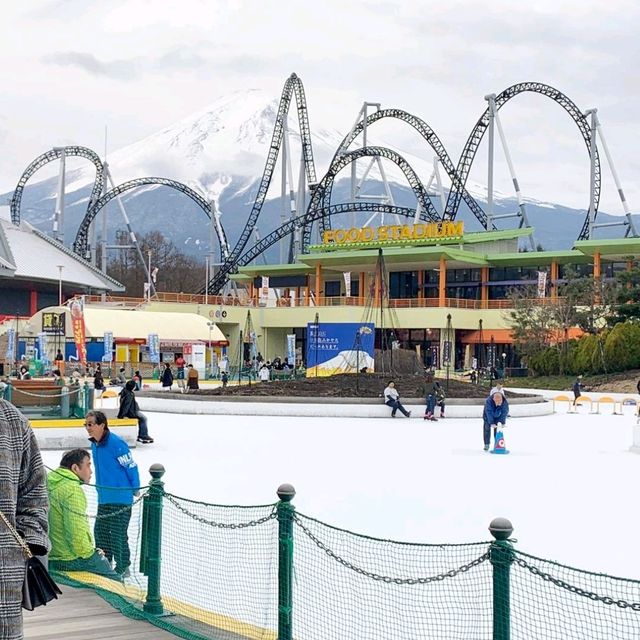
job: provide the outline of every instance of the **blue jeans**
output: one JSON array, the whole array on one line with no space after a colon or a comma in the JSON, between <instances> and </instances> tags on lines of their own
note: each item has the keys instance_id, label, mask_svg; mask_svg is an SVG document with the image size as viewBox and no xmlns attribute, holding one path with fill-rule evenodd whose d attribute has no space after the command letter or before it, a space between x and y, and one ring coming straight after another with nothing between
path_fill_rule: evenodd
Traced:
<instances>
[{"instance_id":1,"label":"blue jeans","mask_svg":"<svg viewBox=\"0 0 640 640\"><path fill-rule=\"evenodd\" d=\"M399 400L387 400L385 404L393 409L391 414L394 418L398 409L407 417L409 417L409 413L402 405Z\"/></svg>"},{"instance_id":2,"label":"blue jeans","mask_svg":"<svg viewBox=\"0 0 640 640\"><path fill-rule=\"evenodd\" d=\"M145 438L149 436L148 431L147 420L146 416L142 412L138 412L136 416L138 420L138 438Z\"/></svg>"}]
</instances>

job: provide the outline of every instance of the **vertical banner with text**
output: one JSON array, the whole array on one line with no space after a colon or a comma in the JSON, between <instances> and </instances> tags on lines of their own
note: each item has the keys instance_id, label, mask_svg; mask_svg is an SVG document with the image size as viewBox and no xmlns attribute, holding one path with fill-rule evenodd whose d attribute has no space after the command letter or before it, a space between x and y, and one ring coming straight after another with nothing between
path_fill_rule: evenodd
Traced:
<instances>
[{"instance_id":1,"label":"vertical banner with text","mask_svg":"<svg viewBox=\"0 0 640 640\"><path fill-rule=\"evenodd\" d=\"M112 351L113 351L113 332L104 332L104 353L102 357L102 362L111 362L113 357Z\"/></svg>"},{"instance_id":2,"label":"vertical banner with text","mask_svg":"<svg viewBox=\"0 0 640 640\"><path fill-rule=\"evenodd\" d=\"M15 360L16 346L16 333L15 329L11 328L7 331L7 340L6 361L11 362Z\"/></svg>"},{"instance_id":3,"label":"vertical banner with text","mask_svg":"<svg viewBox=\"0 0 640 640\"><path fill-rule=\"evenodd\" d=\"M71 302L70 309L72 324L72 328L74 340L76 347L78 361L86 364L87 358L85 331L85 326L82 300L76 299Z\"/></svg>"},{"instance_id":4,"label":"vertical banner with text","mask_svg":"<svg viewBox=\"0 0 640 640\"><path fill-rule=\"evenodd\" d=\"M287 334L286 338L287 340L286 350L288 362L290 366L295 367L296 361L295 356L295 352L296 334Z\"/></svg>"},{"instance_id":5,"label":"vertical banner with text","mask_svg":"<svg viewBox=\"0 0 640 640\"><path fill-rule=\"evenodd\" d=\"M160 362L159 337L157 333L148 334L148 339L147 341L150 361L157 364Z\"/></svg>"},{"instance_id":6,"label":"vertical banner with text","mask_svg":"<svg viewBox=\"0 0 640 640\"><path fill-rule=\"evenodd\" d=\"M546 271L539 271L538 274L537 289L538 297L541 298L545 297L546 293L547 273Z\"/></svg>"}]
</instances>

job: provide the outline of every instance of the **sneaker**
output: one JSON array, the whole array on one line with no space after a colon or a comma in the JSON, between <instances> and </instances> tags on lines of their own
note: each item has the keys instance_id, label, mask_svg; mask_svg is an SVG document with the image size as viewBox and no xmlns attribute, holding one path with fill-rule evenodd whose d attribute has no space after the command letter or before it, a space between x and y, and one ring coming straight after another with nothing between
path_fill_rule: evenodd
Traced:
<instances>
[{"instance_id":1,"label":"sneaker","mask_svg":"<svg viewBox=\"0 0 640 640\"><path fill-rule=\"evenodd\" d=\"M131 577L130 567L126 567L123 569L118 568L114 570L117 575L119 576L121 580Z\"/></svg>"},{"instance_id":2,"label":"sneaker","mask_svg":"<svg viewBox=\"0 0 640 640\"><path fill-rule=\"evenodd\" d=\"M407 418L411 417L411 411L408 412L406 417L409 417Z\"/></svg>"},{"instance_id":3,"label":"sneaker","mask_svg":"<svg viewBox=\"0 0 640 640\"><path fill-rule=\"evenodd\" d=\"M430 416L429 420L432 421L436 421L438 420L435 416L431 415L433 416Z\"/></svg>"},{"instance_id":4,"label":"sneaker","mask_svg":"<svg viewBox=\"0 0 640 640\"><path fill-rule=\"evenodd\" d=\"M148 437L139 437L138 436L137 441L144 444L153 443L154 441L154 439L150 437L146 436Z\"/></svg>"},{"instance_id":5,"label":"sneaker","mask_svg":"<svg viewBox=\"0 0 640 640\"><path fill-rule=\"evenodd\" d=\"M442 419L446 418L445 417L445 416L444 414L440 414L439 418Z\"/></svg>"},{"instance_id":6,"label":"sneaker","mask_svg":"<svg viewBox=\"0 0 640 640\"><path fill-rule=\"evenodd\" d=\"M484 451L488 451L489 449L489 445L484 445Z\"/></svg>"}]
</instances>

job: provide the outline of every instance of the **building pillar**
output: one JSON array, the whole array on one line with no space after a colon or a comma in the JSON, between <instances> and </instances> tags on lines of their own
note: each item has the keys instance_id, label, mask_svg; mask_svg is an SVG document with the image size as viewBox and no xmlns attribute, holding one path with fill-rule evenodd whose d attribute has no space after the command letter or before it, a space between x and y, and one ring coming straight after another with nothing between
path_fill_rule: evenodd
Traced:
<instances>
[{"instance_id":1,"label":"building pillar","mask_svg":"<svg viewBox=\"0 0 640 640\"><path fill-rule=\"evenodd\" d=\"M381 305L381 290L382 286L380 274L380 270L376 269L375 273L374 284L374 297L373 304L375 308L379 308Z\"/></svg>"},{"instance_id":2,"label":"building pillar","mask_svg":"<svg viewBox=\"0 0 640 640\"><path fill-rule=\"evenodd\" d=\"M362 305L366 304L366 288L365 290L366 284L366 276L365 272L359 272L359 286L358 288L359 304Z\"/></svg>"},{"instance_id":3,"label":"building pillar","mask_svg":"<svg viewBox=\"0 0 640 640\"><path fill-rule=\"evenodd\" d=\"M424 296L424 274L425 274L424 270L418 270L417 274L418 284L418 299L422 299Z\"/></svg>"},{"instance_id":4,"label":"building pillar","mask_svg":"<svg viewBox=\"0 0 640 640\"><path fill-rule=\"evenodd\" d=\"M446 260L444 256L441 256L439 263L439 286L438 307L445 307L446 303Z\"/></svg>"},{"instance_id":5,"label":"building pillar","mask_svg":"<svg viewBox=\"0 0 640 640\"><path fill-rule=\"evenodd\" d=\"M488 293L489 271L489 267L484 265L481 269L481 309L488 309Z\"/></svg>"},{"instance_id":6,"label":"building pillar","mask_svg":"<svg viewBox=\"0 0 640 640\"><path fill-rule=\"evenodd\" d=\"M558 296L558 286L557 282L558 278L558 265L557 261L551 261L551 271L550 278L551 282L550 284L551 298L555 300Z\"/></svg>"},{"instance_id":7,"label":"building pillar","mask_svg":"<svg viewBox=\"0 0 640 640\"><path fill-rule=\"evenodd\" d=\"M593 277L599 279L601 276L601 255L599 251L594 252L593 273Z\"/></svg>"},{"instance_id":8,"label":"building pillar","mask_svg":"<svg viewBox=\"0 0 640 640\"><path fill-rule=\"evenodd\" d=\"M317 263L315 269L315 290L316 306L321 306L322 302L321 298L322 280L322 269L320 263Z\"/></svg>"},{"instance_id":9,"label":"building pillar","mask_svg":"<svg viewBox=\"0 0 640 640\"><path fill-rule=\"evenodd\" d=\"M38 301L37 303L38 297L36 290L30 290L29 316L34 316L37 311Z\"/></svg>"}]
</instances>

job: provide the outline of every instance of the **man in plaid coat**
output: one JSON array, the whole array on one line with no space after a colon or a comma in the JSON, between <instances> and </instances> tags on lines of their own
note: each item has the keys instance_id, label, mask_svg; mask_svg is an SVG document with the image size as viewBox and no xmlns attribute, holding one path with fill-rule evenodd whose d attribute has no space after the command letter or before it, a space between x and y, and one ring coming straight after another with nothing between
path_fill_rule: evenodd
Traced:
<instances>
[{"instance_id":1,"label":"man in plaid coat","mask_svg":"<svg viewBox=\"0 0 640 640\"><path fill-rule=\"evenodd\" d=\"M0 399L0 509L16 529L24 538L34 555L45 555L49 548L48 531L48 505L45 474L35 437L25 417L9 402ZM19 640L23 639L22 622L22 588L25 572L25 560L21 549L5 525L0 520L0 640Z\"/></svg>"}]
</instances>

